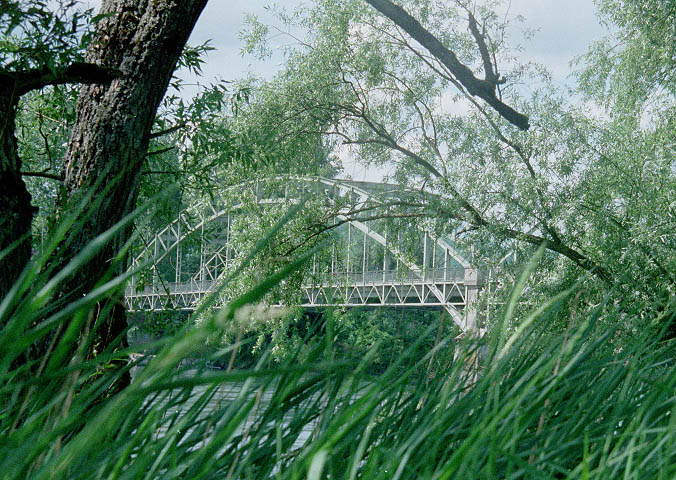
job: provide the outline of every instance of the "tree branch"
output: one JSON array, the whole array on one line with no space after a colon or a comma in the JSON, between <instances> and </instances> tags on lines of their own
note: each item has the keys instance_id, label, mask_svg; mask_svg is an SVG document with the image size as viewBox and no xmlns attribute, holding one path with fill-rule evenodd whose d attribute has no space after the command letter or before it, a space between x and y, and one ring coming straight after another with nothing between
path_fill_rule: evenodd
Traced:
<instances>
[{"instance_id":1,"label":"tree branch","mask_svg":"<svg viewBox=\"0 0 676 480\"><path fill-rule=\"evenodd\" d=\"M20 172L22 176L34 177L38 177L50 179L62 182L64 178L63 177L62 175L44 172L27 172L24 171Z\"/></svg>"},{"instance_id":2,"label":"tree branch","mask_svg":"<svg viewBox=\"0 0 676 480\"><path fill-rule=\"evenodd\" d=\"M99 83L103 84L108 83L119 76L120 72L115 69L99 66L95 64L80 62L76 62L64 68L55 70L45 67L24 72L18 75L17 80L19 94L22 95L30 91L42 88L49 85L56 85L72 83L91 84Z\"/></svg>"},{"instance_id":3,"label":"tree branch","mask_svg":"<svg viewBox=\"0 0 676 480\"><path fill-rule=\"evenodd\" d=\"M156 156L162 154L175 149L178 148L175 146L171 146L163 148L156 150L147 152L145 155L146 159L147 157Z\"/></svg>"},{"instance_id":4,"label":"tree branch","mask_svg":"<svg viewBox=\"0 0 676 480\"><path fill-rule=\"evenodd\" d=\"M527 130L529 125L527 116L518 112L498 99L495 92L496 83L486 80L482 80L475 77L470 68L460 62L454 52L447 48L415 19L402 8L394 4L389 0L364 0L403 29L441 62L452 73L471 95L481 98L497 111L505 119L522 130Z\"/></svg>"},{"instance_id":5,"label":"tree branch","mask_svg":"<svg viewBox=\"0 0 676 480\"><path fill-rule=\"evenodd\" d=\"M497 66L493 65L485 40L484 35L479 31L476 19L472 13L468 11L469 23L469 27L472 34L479 49L484 66L485 80L489 81L496 85L499 83L504 83L504 80L500 80L497 71Z\"/></svg>"},{"instance_id":6,"label":"tree branch","mask_svg":"<svg viewBox=\"0 0 676 480\"><path fill-rule=\"evenodd\" d=\"M159 131L153 132L149 135L151 139L159 137L170 134L183 128L186 126L186 122L182 122L167 128Z\"/></svg>"},{"instance_id":7,"label":"tree branch","mask_svg":"<svg viewBox=\"0 0 676 480\"><path fill-rule=\"evenodd\" d=\"M535 245L540 245L547 241L547 249L558 253L568 258L581 268L595 275L606 283L610 283L612 278L609 272L589 258L564 243L559 236L545 229L553 238L549 239L539 236L519 231L495 224L488 220L449 182L447 177L443 175L432 165L414 152L400 145L383 129L379 127L362 111L360 116L379 138L375 138L367 140L352 140L344 134L337 133L346 139L346 143L360 144L369 143L380 144L398 151L411 159L419 165L426 169L435 177L443 183L459 206L468 216L444 210L449 217L466 222L477 227L484 227L492 230L506 237Z\"/></svg>"},{"instance_id":8,"label":"tree branch","mask_svg":"<svg viewBox=\"0 0 676 480\"><path fill-rule=\"evenodd\" d=\"M182 172L175 170L148 170L142 172L142 175L151 175L155 174L162 175L178 175L182 173Z\"/></svg>"}]
</instances>

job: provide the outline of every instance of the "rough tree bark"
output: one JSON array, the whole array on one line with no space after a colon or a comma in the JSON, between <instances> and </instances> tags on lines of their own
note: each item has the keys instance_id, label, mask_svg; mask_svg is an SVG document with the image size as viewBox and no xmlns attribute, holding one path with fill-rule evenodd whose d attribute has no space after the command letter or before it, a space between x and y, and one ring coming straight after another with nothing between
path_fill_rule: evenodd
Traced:
<instances>
[{"instance_id":1,"label":"rough tree bark","mask_svg":"<svg viewBox=\"0 0 676 480\"><path fill-rule=\"evenodd\" d=\"M118 70L121 75L108 85L92 85L82 88L78 101L76 120L64 160L64 186L59 201L57 219L84 194L93 194L98 208L83 214L71 242L58 253L65 262L71 258L98 235L111 227L134 209L137 199L141 171L156 111L165 93L181 52L207 0L104 0L100 12L107 16L98 23L95 38L86 55L86 61ZM110 262L130 235L129 229L121 233L61 288L61 298L76 298L91 290L110 268ZM112 315L102 321L93 349L100 352L127 327L122 302L117 297Z\"/></svg>"},{"instance_id":2,"label":"rough tree bark","mask_svg":"<svg viewBox=\"0 0 676 480\"><path fill-rule=\"evenodd\" d=\"M20 174L21 164L17 149L17 140L15 134L15 120L18 97L13 83L7 78L0 82L0 114L3 118L0 135L0 251L11 248L13 249L0 260L0 299L2 299L12 286L30 258L31 248L30 230L34 212L31 203L31 197Z\"/></svg>"},{"instance_id":3,"label":"rough tree bark","mask_svg":"<svg viewBox=\"0 0 676 480\"><path fill-rule=\"evenodd\" d=\"M103 68L93 64L75 62L61 69L41 68L23 71L0 71L0 234L0 253L4 250L10 251L0 259L0 300L7 293L31 257L31 225L36 208L31 205L31 197L21 176L22 163L18 151L15 124L18 103L21 96L33 90L37 90L49 85L56 85L70 83L108 83L117 75L115 70Z\"/></svg>"}]
</instances>

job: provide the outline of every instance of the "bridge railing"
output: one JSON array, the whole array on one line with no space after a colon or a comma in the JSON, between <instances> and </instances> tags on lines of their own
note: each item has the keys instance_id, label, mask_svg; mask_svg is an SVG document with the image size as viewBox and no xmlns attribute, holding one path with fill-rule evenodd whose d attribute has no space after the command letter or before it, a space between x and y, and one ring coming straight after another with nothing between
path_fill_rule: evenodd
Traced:
<instances>
[{"instance_id":1,"label":"bridge railing","mask_svg":"<svg viewBox=\"0 0 676 480\"><path fill-rule=\"evenodd\" d=\"M308 282L306 287L351 285L349 286L390 284L395 284L460 282L464 281L464 269L460 268L451 269L443 268L425 269L421 275L411 272L381 270L362 272L335 272L322 275ZM210 292L217 288L217 282L210 280L192 280L184 282L165 282L154 284L147 284L141 292L134 287L129 287L126 293L127 297L154 295L201 294Z\"/></svg>"},{"instance_id":2,"label":"bridge railing","mask_svg":"<svg viewBox=\"0 0 676 480\"><path fill-rule=\"evenodd\" d=\"M314 281L314 285L332 284L330 285L341 284L360 285L364 284L368 285L398 283L441 282L463 282L465 273L463 268L449 269L437 268L435 269L426 269L420 274L412 272L405 272L393 270L380 270L361 272L335 272L321 275Z\"/></svg>"},{"instance_id":3,"label":"bridge railing","mask_svg":"<svg viewBox=\"0 0 676 480\"><path fill-rule=\"evenodd\" d=\"M200 281L191 280L184 282L164 282L156 284L147 284L143 289L139 291L134 287L128 287L126 290L126 296L130 297L137 296L141 296L154 294L158 295L191 293L207 293L212 291L216 288L217 282L208 280Z\"/></svg>"}]
</instances>

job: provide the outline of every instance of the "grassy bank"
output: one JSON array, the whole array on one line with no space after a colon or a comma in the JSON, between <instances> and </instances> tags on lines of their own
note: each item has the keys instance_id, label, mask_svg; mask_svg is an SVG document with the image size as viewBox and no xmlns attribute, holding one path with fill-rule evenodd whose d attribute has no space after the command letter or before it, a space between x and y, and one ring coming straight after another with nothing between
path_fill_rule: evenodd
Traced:
<instances>
[{"instance_id":1,"label":"grassy bank","mask_svg":"<svg viewBox=\"0 0 676 480\"><path fill-rule=\"evenodd\" d=\"M496 329L480 342L467 339L456 346L456 360L448 359L447 368L422 375L435 351L422 356L413 344L380 376L367 373L375 359L367 355L358 363L335 360L335 332L331 325L307 337L302 361L298 355L276 366L264 354L255 367L241 371L193 370L186 376L181 360L202 350L203 340L220 328L227 315L216 316L199 328L181 332L154 345L159 351L125 391L102 400L101 394L121 372L103 369L107 355L86 362L74 358L69 367L29 377L9 368L3 372L0 463L4 478L533 478L674 478L676 450L673 408L676 379L671 345L650 334L639 334L620 351L612 346L614 328L623 316L604 305L572 322L568 333L557 337L545 336L549 312L557 307L556 299L521 323L526 327L508 336ZM234 382L241 384L239 394L218 402L219 386ZM476 369L474 359L480 343L489 354ZM212 354L211 362L232 356L231 348ZM453 339L444 337L437 348L442 351ZM213 405L210 414L204 414L206 404ZM312 435L302 433L312 424ZM270 400L260 402L265 391Z\"/></svg>"}]
</instances>

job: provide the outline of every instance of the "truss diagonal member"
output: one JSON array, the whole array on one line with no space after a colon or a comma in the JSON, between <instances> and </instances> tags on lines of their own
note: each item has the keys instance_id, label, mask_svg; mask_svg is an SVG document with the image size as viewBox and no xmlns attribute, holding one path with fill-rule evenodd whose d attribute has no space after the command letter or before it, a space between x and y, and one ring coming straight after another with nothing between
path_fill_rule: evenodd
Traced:
<instances>
[{"instance_id":1,"label":"truss diagonal member","mask_svg":"<svg viewBox=\"0 0 676 480\"><path fill-rule=\"evenodd\" d=\"M272 178L256 180L225 188L225 192L236 190L234 196L228 194L225 201L209 202L199 202L180 212L175 220L155 234L152 240L140 254L132 260L132 265L138 265L147 258L153 258L155 267L186 238L209 223L242 207L241 191L255 188L257 201L266 204L293 202L293 197L309 191L326 197L328 203L348 199L352 209L362 209L385 204L403 191L418 195L423 192L387 185L381 186L367 182L300 176L278 176ZM458 311L450 302L446 291L448 279L437 285L434 278L425 280L426 261L422 266L406 257L396 244L388 243L383 236L358 220L349 220L348 213L345 209L336 217L345 221L382 246L415 276L412 284L420 287L417 304L443 306L459 326L465 330L474 324L468 316L471 299L478 290L476 269L447 241L425 233L445 251L445 260L452 258L465 269L464 279L460 281L462 300L455 304L465 312ZM172 292L159 291L153 283L152 290L132 300L137 304L150 301L152 310L160 309L167 295L176 297L175 301L185 307L195 302L217 278L218 274L227 268L227 256L223 258L222 247L215 252L201 252L200 270L193 275L187 271L193 297L189 298L179 289ZM355 285L336 286L326 291L319 290L308 296L310 303L363 304L379 299L382 304L391 303L404 306L411 303L408 294L401 296L406 285L396 282L399 286L382 284L382 295L378 289L364 287L355 289ZM275 188L261 191L260 186L269 181ZM281 181L285 183L282 198L280 189L275 187ZM325 296L332 289L333 293L330 300ZM338 293L344 298L335 298ZM410 288L412 282L406 282Z\"/></svg>"},{"instance_id":2,"label":"truss diagonal member","mask_svg":"<svg viewBox=\"0 0 676 480\"><path fill-rule=\"evenodd\" d=\"M446 304L444 295L433 282L427 283L424 278L423 270L417 265L409 260L400 252L398 248L387 243L384 237L371 229L366 225L361 222L354 220L350 221L343 215L337 215L342 220L347 220L356 228L381 245L407 267L412 272L419 277L437 299L440 304L447 310L457 325L464 330L472 327L469 322L464 321L463 316L453 306Z\"/></svg>"}]
</instances>

